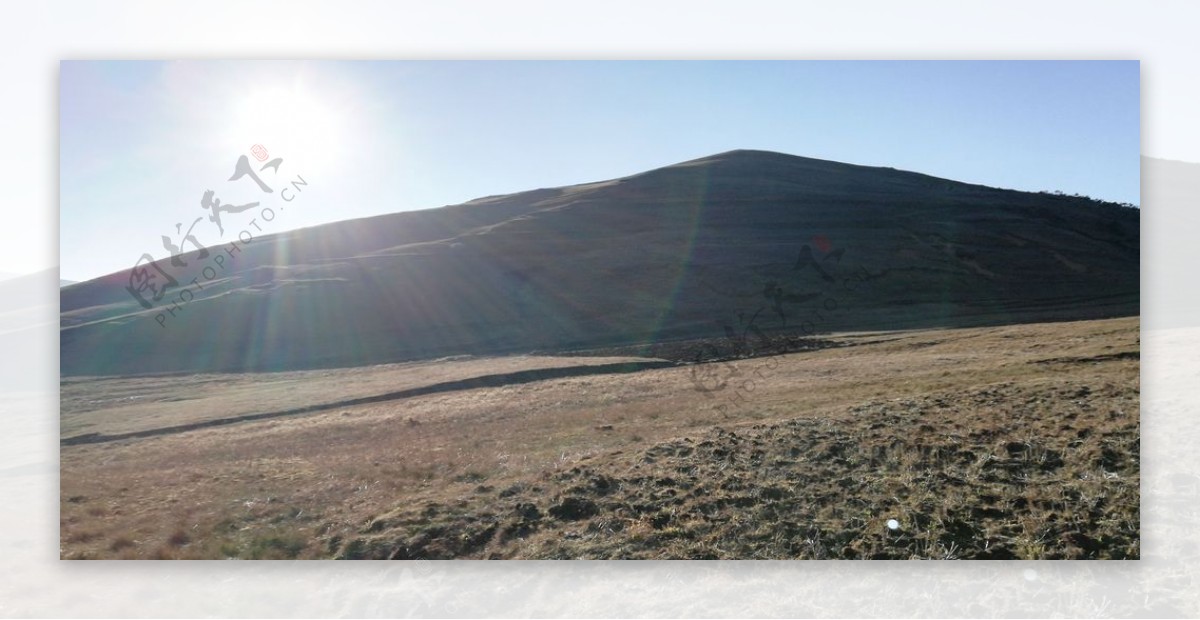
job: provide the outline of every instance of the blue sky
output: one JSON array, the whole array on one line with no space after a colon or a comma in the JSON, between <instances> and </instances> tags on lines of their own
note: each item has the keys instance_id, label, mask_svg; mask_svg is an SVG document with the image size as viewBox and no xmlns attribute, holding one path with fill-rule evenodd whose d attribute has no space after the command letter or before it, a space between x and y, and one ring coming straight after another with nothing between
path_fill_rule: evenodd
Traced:
<instances>
[{"instance_id":1,"label":"blue sky","mask_svg":"<svg viewBox=\"0 0 1200 620\"><path fill-rule=\"evenodd\" d=\"M308 182L302 196L270 223L259 222L265 234L345 219L453 204L481 196L613 178L736 148L762 149L868 165L890 166L957 180L1025 190L1056 190L1139 204L1139 67L1137 61L981 62L732 62L592 62L422 61L418 62L72 61L62 63L60 79L60 253L62 278L79 281L132 267L143 253L166 257L160 238L207 215L199 200L211 188L225 204L241 204L263 198L247 180L228 182L238 158L260 143L282 164L261 174L268 185L301 176ZM229 243L251 216L225 215L225 236L205 218L193 230L201 244Z\"/></svg>"}]
</instances>

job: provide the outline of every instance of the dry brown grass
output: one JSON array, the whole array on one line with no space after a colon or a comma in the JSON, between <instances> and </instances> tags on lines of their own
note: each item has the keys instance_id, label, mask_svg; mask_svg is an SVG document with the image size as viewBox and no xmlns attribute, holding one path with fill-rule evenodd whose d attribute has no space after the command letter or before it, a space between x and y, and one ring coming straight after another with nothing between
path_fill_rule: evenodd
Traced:
<instances>
[{"instance_id":1,"label":"dry brown grass","mask_svg":"<svg viewBox=\"0 0 1200 620\"><path fill-rule=\"evenodd\" d=\"M635 374L581 377L425 396L298 417L240 424L152 438L62 448L61 542L63 558L587 557L1138 557L1138 319L1103 321L841 336L855 346L734 362L725 371L754 380L752 391L731 385L711 395L695 390L692 367L649 370ZM281 408L281 399L389 391L403 372L348 388L349 370L307 377L297 395L268 380L257 401L260 410ZM219 382L196 377L177 386L169 417L211 414L188 406L203 398L220 398ZM95 400L89 394L138 396L138 387L126 379L69 382L72 402ZM91 417L94 428L128 412L111 405ZM237 377L239 399L254 403L254 377ZM170 394L170 382L157 378L152 394ZM903 523L896 533L881 525L890 517ZM462 372L451 359L436 374Z\"/></svg>"},{"instance_id":2,"label":"dry brown grass","mask_svg":"<svg viewBox=\"0 0 1200 620\"><path fill-rule=\"evenodd\" d=\"M262 412L266 409L273 411L333 402L484 375L563 366L562 357L523 355L507 357L484 357L462 356L440 360L378 365L355 368L264 373L171 375L121 378L72 377L62 380L60 394L61 437L70 437L87 433L118 434ZM638 359L627 357L581 357L570 359L572 365L599 365Z\"/></svg>"}]
</instances>

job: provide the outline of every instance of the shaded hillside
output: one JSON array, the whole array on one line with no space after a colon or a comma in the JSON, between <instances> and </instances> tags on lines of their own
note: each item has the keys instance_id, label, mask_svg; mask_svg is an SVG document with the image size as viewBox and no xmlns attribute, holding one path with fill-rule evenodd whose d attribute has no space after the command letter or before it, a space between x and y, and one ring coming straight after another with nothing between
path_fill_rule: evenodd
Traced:
<instances>
[{"instance_id":1,"label":"shaded hillside","mask_svg":"<svg viewBox=\"0 0 1200 620\"><path fill-rule=\"evenodd\" d=\"M450 354L564 350L671 339L730 335L755 339L779 331L811 332L993 324L1135 315L1139 304L1139 211L1082 198L1001 190L885 168L873 168L758 151L733 151L611 181L486 198L451 207L342 222L253 240L187 303L162 326L155 319L176 289L158 306L145 311L125 290L127 272L67 287L62 290L61 362L63 375L346 366ZM192 256L176 279L184 284L198 276L203 262Z\"/></svg>"}]
</instances>

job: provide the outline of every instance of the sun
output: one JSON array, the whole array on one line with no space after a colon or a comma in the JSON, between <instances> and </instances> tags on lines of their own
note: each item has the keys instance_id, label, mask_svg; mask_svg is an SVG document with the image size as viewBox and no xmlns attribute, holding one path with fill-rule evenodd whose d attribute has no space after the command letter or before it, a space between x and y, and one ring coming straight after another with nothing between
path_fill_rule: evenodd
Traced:
<instances>
[{"instance_id":1,"label":"sun","mask_svg":"<svg viewBox=\"0 0 1200 620\"><path fill-rule=\"evenodd\" d=\"M279 157L293 169L299 168L315 172L326 171L336 166L348 156L355 133L351 125L351 114L344 102L302 83L296 82L291 84L258 85L235 98L226 134L222 141L244 151L257 144L264 145L272 158Z\"/></svg>"}]
</instances>

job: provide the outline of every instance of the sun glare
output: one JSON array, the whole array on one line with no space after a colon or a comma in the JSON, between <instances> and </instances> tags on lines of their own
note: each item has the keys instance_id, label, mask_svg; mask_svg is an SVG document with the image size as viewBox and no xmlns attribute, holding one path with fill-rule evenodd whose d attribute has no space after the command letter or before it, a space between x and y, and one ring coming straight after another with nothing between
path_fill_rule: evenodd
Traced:
<instances>
[{"instance_id":1,"label":"sun glare","mask_svg":"<svg viewBox=\"0 0 1200 620\"><path fill-rule=\"evenodd\" d=\"M267 148L273 157L278 156L299 167L316 171L329 169L345 158L354 134L350 126L350 114L333 99L300 84L260 86L235 101L228 135L222 141L244 150L255 144L261 144Z\"/></svg>"}]
</instances>

